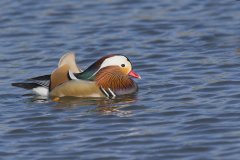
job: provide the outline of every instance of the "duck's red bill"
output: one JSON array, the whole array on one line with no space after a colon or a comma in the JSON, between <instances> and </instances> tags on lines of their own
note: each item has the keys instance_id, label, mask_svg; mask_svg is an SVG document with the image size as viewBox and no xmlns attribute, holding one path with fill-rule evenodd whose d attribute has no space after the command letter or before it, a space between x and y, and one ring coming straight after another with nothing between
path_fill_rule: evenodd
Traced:
<instances>
[{"instance_id":1,"label":"duck's red bill","mask_svg":"<svg viewBox=\"0 0 240 160\"><path fill-rule=\"evenodd\" d=\"M136 78L141 79L141 76L134 71L132 69L128 74L128 75L133 77Z\"/></svg>"}]
</instances>

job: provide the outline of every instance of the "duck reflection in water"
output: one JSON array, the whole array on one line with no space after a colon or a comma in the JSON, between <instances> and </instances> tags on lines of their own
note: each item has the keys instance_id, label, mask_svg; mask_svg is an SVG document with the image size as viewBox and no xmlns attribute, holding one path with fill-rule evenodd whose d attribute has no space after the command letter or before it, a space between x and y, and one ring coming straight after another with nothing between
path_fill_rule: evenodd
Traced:
<instances>
[{"instance_id":1,"label":"duck reflection in water","mask_svg":"<svg viewBox=\"0 0 240 160\"><path fill-rule=\"evenodd\" d=\"M30 94L24 96L31 96L30 101L36 103L53 103L53 107L55 108L64 109L79 107L90 107L92 108L86 111L89 112L95 112L100 114L109 115L128 116L129 116L133 113L130 111L125 111L124 109L129 107L137 101L137 96L136 94L130 95L120 96L114 99L100 98L89 98L69 97L63 97L58 99L54 101L45 97L38 96Z\"/></svg>"}]
</instances>

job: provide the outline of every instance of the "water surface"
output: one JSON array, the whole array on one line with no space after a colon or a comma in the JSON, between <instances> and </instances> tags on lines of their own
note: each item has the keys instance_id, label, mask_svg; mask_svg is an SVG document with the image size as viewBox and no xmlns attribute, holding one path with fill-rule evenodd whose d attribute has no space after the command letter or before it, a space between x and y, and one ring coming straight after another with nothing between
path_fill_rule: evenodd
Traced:
<instances>
[{"instance_id":1,"label":"water surface","mask_svg":"<svg viewBox=\"0 0 240 160\"><path fill-rule=\"evenodd\" d=\"M119 0L115 1L106 0L100 1L62 1L51 0L46 3L42 1L5 1L0 1L0 65L0 94L1 98L0 109L0 159L45 159L127 159L131 160L150 159L178 160L223 159L229 160L239 159L240 153L240 27L240 2L235 0L209 1L205 0L199 1L192 0L132 1ZM84 69L101 56L111 53L124 54L130 58L136 71L142 76L142 80L137 80L140 89L138 95L134 97L127 97L114 100L80 99L76 98L64 99L59 102L39 99L33 96L29 96L29 91L11 87L11 83L25 80L27 78L50 73L57 65L59 59L67 50L76 52L78 65Z\"/></svg>"}]
</instances>

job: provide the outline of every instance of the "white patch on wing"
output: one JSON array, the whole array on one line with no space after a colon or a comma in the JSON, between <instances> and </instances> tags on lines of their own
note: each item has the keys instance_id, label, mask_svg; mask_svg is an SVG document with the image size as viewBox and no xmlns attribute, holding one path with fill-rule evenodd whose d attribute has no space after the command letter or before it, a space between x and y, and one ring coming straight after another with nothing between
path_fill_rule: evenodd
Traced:
<instances>
[{"instance_id":1,"label":"white patch on wing","mask_svg":"<svg viewBox=\"0 0 240 160\"><path fill-rule=\"evenodd\" d=\"M69 70L69 72L68 73L71 80L78 80L74 74Z\"/></svg>"},{"instance_id":2,"label":"white patch on wing","mask_svg":"<svg viewBox=\"0 0 240 160\"><path fill-rule=\"evenodd\" d=\"M38 95L41 96L47 97L49 94L48 88L42 87L36 87L38 88L33 88L33 92Z\"/></svg>"}]
</instances>

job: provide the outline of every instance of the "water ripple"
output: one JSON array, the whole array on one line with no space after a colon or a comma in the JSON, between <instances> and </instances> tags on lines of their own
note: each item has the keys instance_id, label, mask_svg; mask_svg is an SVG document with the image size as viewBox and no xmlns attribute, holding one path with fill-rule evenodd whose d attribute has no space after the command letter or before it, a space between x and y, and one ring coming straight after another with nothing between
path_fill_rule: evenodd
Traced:
<instances>
[{"instance_id":1,"label":"water ripple","mask_svg":"<svg viewBox=\"0 0 240 160\"><path fill-rule=\"evenodd\" d=\"M57 1L51 0L46 3L39 1L0 1L0 5L5 9L0 10L0 51L0 87L1 103L0 122L0 158L5 159L129 159L182 159L186 160L199 159L238 159L240 151L239 146L240 142L239 137L240 130L239 123L240 84L239 77L240 62L239 49L239 3L234 0L210 1L196 1L192 0L176 1L134 1L120 0L114 1L104 0L100 2L96 1ZM84 69L101 56L111 53L117 53L126 55L131 59L134 69L142 76L142 80L137 80L139 91L137 95L110 100L71 98L64 98L57 102L33 96L31 92L12 87L11 83L25 80L27 78L51 73L57 65L60 56L67 51L76 51L78 65Z\"/></svg>"}]
</instances>

